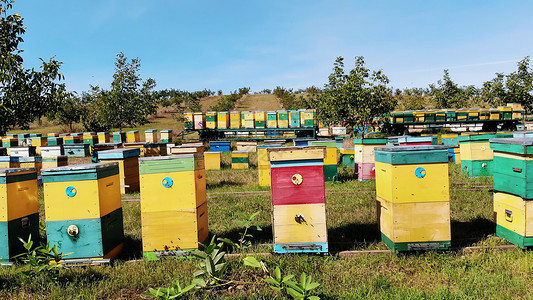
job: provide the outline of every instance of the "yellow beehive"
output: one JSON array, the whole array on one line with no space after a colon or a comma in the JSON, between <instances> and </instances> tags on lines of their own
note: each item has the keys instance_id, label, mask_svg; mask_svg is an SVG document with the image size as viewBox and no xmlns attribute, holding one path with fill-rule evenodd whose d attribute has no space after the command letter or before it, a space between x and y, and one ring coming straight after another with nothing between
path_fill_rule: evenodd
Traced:
<instances>
[{"instance_id":1,"label":"yellow beehive","mask_svg":"<svg viewBox=\"0 0 533 300\"><path fill-rule=\"evenodd\" d=\"M271 111L267 112L267 128L276 128L278 127L277 116L277 112L275 111Z\"/></svg>"},{"instance_id":2,"label":"yellow beehive","mask_svg":"<svg viewBox=\"0 0 533 300\"><path fill-rule=\"evenodd\" d=\"M157 143L158 141L158 133L156 129L147 129L149 130L145 130L145 142L148 143Z\"/></svg>"},{"instance_id":3,"label":"yellow beehive","mask_svg":"<svg viewBox=\"0 0 533 300\"><path fill-rule=\"evenodd\" d=\"M325 208L325 203L312 204L280 205L273 205L273 235L275 244L296 243L327 243L327 232ZM300 222L294 217L302 214L305 218L305 222Z\"/></svg>"},{"instance_id":4,"label":"yellow beehive","mask_svg":"<svg viewBox=\"0 0 533 300\"><path fill-rule=\"evenodd\" d=\"M123 148L137 149L139 149L140 153L139 157L144 157L145 155L146 148L145 147L146 143L140 142L136 142L138 143L125 143L123 146Z\"/></svg>"},{"instance_id":5,"label":"yellow beehive","mask_svg":"<svg viewBox=\"0 0 533 300\"><path fill-rule=\"evenodd\" d=\"M121 193L135 192L139 191L139 166L138 161L140 154L140 149L136 148L121 148L109 150L99 151L97 152L98 158L101 162L114 162L118 163L119 169L120 187Z\"/></svg>"},{"instance_id":6,"label":"yellow beehive","mask_svg":"<svg viewBox=\"0 0 533 300\"><path fill-rule=\"evenodd\" d=\"M241 124L242 128L254 128L255 124L254 123L254 113L249 111L244 111L242 112L241 113Z\"/></svg>"},{"instance_id":7,"label":"yellow beehive","mask_svg":"<svg viewBox=\"0 0 533 300\"><path fill-rule=\"evenodd\" d=\"M241 113L238 111L231 111L230 114L230 128L235 129L239 129L241 126Z\"/></svg>"},{"instance_id":8,"label":"yellow beehive","mask_svg":"<svg viewBox=\"0 0 533 300\"><path fill-rule=\"evenodd\" d=\"M185 112L184 115L184 125L185 129L194 129L194 113L192 112Z\"/></svg>"},{"instance_id":9,"label":"yellow beehive","mask_svg":"<svg viewBox=\"0 0 533 300\"><path fill-rule=\"evenodd\" d=\"M182 145L180 146L174 146L170 148L170 153L171 155L190 154L202 154L206 151L204 146L196 145Z\"/></svg>"},{"instance_id":10,"label":"yellow beehive","mask_svg":"<svg viewBox=\"0 0 533 300\"><path fill-rule=\"evenodd\" d=\"M207 170L220 170L221 166L221 160L222 152L204 152L205 168Z\"/></svg>"},{"instance_id":11,"label":"yellow beehive","mask_svg":"<svg viewBox=\"0 0 533 300\"><path fill-rule=\"evenodd\" d=\"M136 143L140 142L140 134L138 130L134 130L132 131L128 131L126 135L126 141L129 143Z\"/></svg>"},{"instance_id":12,"label":"yellow beehive","mask_svg":"<svg viewBox=\"0 0 533 300\"><path fill-rule=\"evenodd\" d=\"M268 158L268 154L267 149L271 148L275 148L282 147L282 144L264 144L266 145L257 146L258 173L259 183L260 186L271 186L270 166L270 162Z\"/></svg>"},{"instance_id":13,"label":"yellow beehive","mask_svg":"<svg viewBox=\"0 0 533 300\"><path fill-rule=\"evenodd\" d=\"M257 150L257 142L253 141L249 141L243 142L245 141L240 141L236 143L236 149L237 151L241 151L256 152Z\"/></svg>"},{"instance_id":14,"label":"yellow beehive","mask_svg":"<svg viewBox=\"0 0 533 300\"><path fill-rule=\"evenodd\" d=\"M249 152L247 151L233 151L232 154L232 169L248 169L249 167Z\"/></svg>"},{"instance_id":15,"label":"yellow beehive","mask_svg":"<svg viewBox=\"0 0 533 300\"><path fill-rule=\"evenodd\" d=\"M68 164L68 156L64 155L61 156L45 157L42 158L42 168L44 169L60 167L69 165Z\"/></svg>"},{"instance_id":16,"label":"yellow beehive","mask_svg":"<svg viewBox=\"0 0 533 300\"><path fill-rule=\"evenodd\" d=\"M289 128L289 118L288 111L278 111L277 114L278 127L281 128Z\"/></svg>"},{"instance_id":17,"label":"yellow beehive","mask_svg":"<svg viewBox=\"0 0 533 300\"><path fill-rule=\"evenodd\" d=\"M144 158L140 159L141 199L141 207L143 254L145 258L152 260L168 256L187 256L186 250L194 249L208 237L208 223L206 185L206 176L204 164L204 157L200 154L189 154L176 156Z\"/></svg>"},{"instance_id":18,"label":"yellow beehive","mask_svg":"<svg viewBox=\"0 0 533 300\"><path fill-rule=\"evenodd\" d=\"M217 127L220 129L225 129L230 128L230 114L227 112L218 112L217 115Z\"/></svg>"},{"instance_id":19,"label":"yellow beehive","mask_svg":"<svg viewBox=\"0 0 533 300\"><path fill-rule=\"evenodd\" d=\"M173 131L169 129L170 130L161 130L161 143L171 143L172 141L172 133Z\"/></svg>"},{"instance_id":20,"label":"yellow beehive","mask_svg":"<svg viewBox=\"0 0 533 300\"><path fill-rule=\"evenodd\" d=\"M501 192L494 192L494 220L496 224L496 234L517 245L523 248L533 246L533 201L524 199L519 196Z\"/></svg>"},{"instance_id":21,"label":"yellow beehive","mask_svg":"<svg viewBox=\"0 0 533 300\"><path fill-rule=\"evenodd\" d=\"M0 156L0 168L19 168L20 166L20 157L16 156Z\"/></svg>"},{"instance_id":22,"label":"yellow beehive","mask_svg":"<svg viewBox=\"0 0 533 300\"><path fill-rule=\"evenodd\" d=\"M59 133L47 133L47 137L59 137Z\"/></svg>"},{"instance_id":23,"label":"yellow beehive","mask_svg":"<svg viewBox=\"0 0 533 300\"><path fill-rule=\"evenodd\" d=\"M20 168L35 168L36 170L39 175L42 168L42 157L38 156L33 156L31 157L20 157L19 160L20 164Z\"/></svg>"},{"instance_id":24,"label":"yellow beehive","mask_svg":"<svg viewBox=\"0 0 533 300\"><path fill-rule=\"evenodd\" d=\"M207 112L206 115L206 128L209 129L216 129L217 127L217 112Z\"/></svg>"},{"instance_id":25,"label":"yellow beehive","mask_svg":"<svg viewBox=\"0 0 533 300\"><path fill-rule=\"evenodd\" d=\"M104 132L99 132L97 133L98 139L98 143L100 144L109 143L111 138L110 135L111 134L107 131L102 131Z\"/></svg>"}]
</instances>

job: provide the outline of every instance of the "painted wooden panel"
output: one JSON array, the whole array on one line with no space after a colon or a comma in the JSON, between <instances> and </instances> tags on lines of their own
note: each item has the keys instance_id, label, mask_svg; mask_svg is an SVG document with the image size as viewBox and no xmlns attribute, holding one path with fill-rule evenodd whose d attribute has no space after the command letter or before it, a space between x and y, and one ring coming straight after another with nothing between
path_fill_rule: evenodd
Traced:
<instances>
[{"instance_id":1,"label":"painted wooden panel","mask_svg":"<svg viewBox=\"0 0 533 300\"><path fill-rule=\"evenodd\" d=\"M269 161L277 162L278 161L286 161L309 160L315 160L317 159L322 160L326 158L327 152L325 147L313 146L315 147L292 147L274 148L270 148L267 150Z\"/></svg>"},{"instance_id":2,"label":"painted wooden panel","mask_svg":"<svg viewBox=\"0 0 533 300\"><path fill-rule=\"evenodd\" d=\"M163 173L174 172L189 171L205 169L204 159L203 155L197 154L184 154L180 155L176 155L172 156L161 157L139 158L139 173L144 174Z\"/></svg>"},{"instance_id":3,"label":"painted wooden panel","mask_svg":"<svg viewBox=\"0 0 533 300\"><path fill-rule=\"evenodd\" d=\"M235 129L237 129L241 127L241 113L238 111L234 111L230 112L230 128Z\"/></svg>"},{"instance_id":4,"label":"painted wooden panel","mask_svg":"<svg viewBox=\"0 0 533 300\"><path fill-rule=\"evenodd\" d=\"M461 168L465 174L469 177L488 176L493 176L493 160L465 160L463 157L461 160Z\"/></svg>"},{"instance_id":5,"label":"painted wooden panel","mask_svg":"<svg viewBox=\"0 0 533 300\"><path fill-rule=\"evenodd\" d=\"M183 145L179 146L175 146L171 147L170 152L170 154L174 155L185 154L201 154L205 152L205 147L203 146L192 146Z\"/></svg>"},{"instance_id":6,"label":"painted wooden panel","mask_svg":"<svg viewBox=\"0 0 533 300\"><path fill-rule=\"evenodd\" d=\"M205 129L206 127L205 113L199 112L195 112L194 115L194 129Z\"/></svg>"},{"instance_id":7,"label":"painted wooden panel","mask_svg":"<svg viewBox=\"0 0 533 300\"><path fill-rule=\"evenodd\" d=\"M122 194L139 191L139 168L138 157L129 157L124 159L101 159L100 157L101 162L110 163L114 162L118 163L119 170L120 188ZM108 150L106 151L99 152L99 154L105 152L114 150Z\"/></svg>"},{"instance_id":8,"label":"painted wooden panel","mask_svg":"<svg viewBox=\"0 0 533 300\"><path fill-rule=\"evenodd\" d=\"M164 143L168 143L172 142L172 130L161 130L161 142Z\"/></svg>"},{"instance_id":9,"label":"painted wooden panel","mask_svg":"<svg viewBox=\"0 0 533 300\"><path fill-rule=\"evenodd\" d=\"M259 185L262 186L271 186L271 170L270 165L258 165L258 171Z\"/></svg>"},{"instance_id":10,"label":"painted wooden panel","mask_svg":"<svg viewBox=\"0 0 533 300\"><path fill-rule=\"evenodd\" d=\"M105 143L109 143L110 141L110 136L109 132L99 132L97 133L98 139L98 143L100 144Z\"/></svg>"},{"instance_id":11,"label":"painted wooden panel","mask_svg":"<svg viewBox=\"0 0 533 300\"><path fill-rule=\"evenodd\" d=\"M327 242L327 237L326 214L325 204L303 204L299 205L273 205L273 232L275 244L288 243Z\"/></svg>"},{"instance_id":12,"label":"painted wooden panel","mask_svg":"<svg viewBox=\"0 0 533 300\"><path fill-rule=\"evenodd\" d=\"M533 237L533 201L527 201L518 196L506 193L498 192L494 192L494 215L496 224L512 231L522 236Z\"/></svg>"},{"instance_id":13,"label":"painted wooden panel","mask_svg":"<svg viewBox=\"0 0 533 300\"><path fill-rule=\"evenodd\" d=\"M357 170L358 178L360 181L371 180L375 180L375 163L357 163Z\"/></svg>"},{"instance_id":14,"label":"painted wooden panel","mask_svg":"<svg viewBox=\"0 0 533 300\"><path fill-rule=\"evenodd\" d=\"M434 202L449 201L449 188L448 167L448 163L430 164L393 165L380 162L375 162L376 182L376 192L377 196L395 203L420 202Z\"/></svg>"},{"instance_id":15,"label":"painted wooden panel","mask_svg":"<svg viewBox=\"0 0 533 300\"><path fill-rule=\"evenodd\" d=\"M221 167L221 159L222 153L220 152L204 152L205 168L207 170L219 170Z\"/></svg>"},{"instance_id":16,"label":"painted wooden panel","mask_svg":"<svg viewBox=\"0 0 533 300\"><path fill-rule=\"evenodd\" d=\"M62 145L58 145L56 146L51 146L41 147L41 156L46 157L60 156L64 155L64 150Z\"/></svg>"},{"instance_id":17,"label":"painted wooden panel","mask_svg":"<svg viewBox=\"0 0 533 300\"><path fill-rule=\"evenodd\" d=\"M26 251L19 239L20 238L28 240L30 234L34 243L39 243L39 218L38 213L33 214L9 221L0 221L0 262L7 262L14 256L21 253L25 253Z\"/></svg>"},{"instance_id":18,"label":"painted wooden panel","mask_svg":"<svg viewBox=\"0 0 533 300\"><path fill-rule=\"evenodd\" d=\"M211 141L209 147L210 145L210 151L226 152L230 152L231 150L231 142L227 141Z\"/></svg>"},{"instance_id":19,"label":"painted wooden panel","mask_svg":"<svg viewBox=\"0 0 533 300\"><path fill-rule=\"evenodd\" d=\"M37 175L35 170L26 170L28 169L15 172L7 172L2 174L2 182L0 185L0 222L6 222L33 214L38 213L38 198Z\"/></svg>"},{"instance_id":20,"label":"painted wooden panel","mask_svg":"<svg viewBox=\"0 0 533 300\"><path fill-rule=\"evenodd\" d=\"M62 155L64 156L61 156L43 157L43 161L42 166L43 169L60 167L63 166L67 166L68 164L68 156Z\"/></svg>"},{"instance_id":21,"label":"painted wooden panel","mask_svg":"<svg viewBox=\"0 0 533 300\"><path fill-rule=\"evenodd\" d=\"M418 242L447 241L451 241L450 212L450 204L448 201L440 202L393 203L390 202L378 197L380 207L379 220L380 231L394 243Z\"/></svg>"},{"instance_id":22,"label":"painted wooden panel","mask_svg":"<svg viewBox=\"0 0 533 300\"><path fill-rule=\"evenodd\" d=\"M325 203L325 190L323 166L319 165L314 166L299 166L293 167L271 168L272 201L273 205L285 205L311 203Z\"/></svg>"},{"instance_id":23,"label":"painted wooden panel","mask_svg":"<svg viewBox=\"0 0 533 300\"><path fill-rule=\"evenodd\" d=\"M221 129L224 129L229 128L230 124L230 116L228 112L218 112L217 115L217 127Z\"/></svg>"},{"instance_id":24,"label":"painted wooden panel","mask_svg":"<svg viewBox=\"0 0 533 300\"><path fill-rule=\"evenodd\" d=\"M501 191L517 195L526 199L533 199L533 155L521 155L509 153L495 152L493 163L494 186L495 190Z\"/></svg>"},{"instance_id":25,"label":"painted wooden panel","mask_svg":"<svg viewBox=\"0 0 533 300\"><path fill-rule=\"evenodd\" d=\"M205 203L197 208L186 210L173 210L153 212L141 212L142 224L142 239L144 252L173 250L198 248L199 242L203 242L208 237L208 220L207 203Z\"/></svg>"},{"instance_id":26,"label":"painted wooden panel","mask_svg":"<svg viewBox=\"0 0 533 300\"><path fill-rule=\"evenodd\" d=\"M324 165L337 165L338 161L337 156L337 148L332 148L328 147L327 149L326 147L326 156L324 159Z\"/></svg>"},{"instance_id":27,"label":"painted wooden panel","mask_svg":"<svg viewBox=\"0 0 533 300\"><path fill-rule=\"evenodd\" d=\"M206 187L205 170L197 170L195 171L173 172L149 174L143 174L140 176L141 186L141 211L146 212L179 210L195 208L206 202Z\"/></svg>"},{"instance_id":28,"label":"painted wooden panel","mask_svg":"<svg viewBox=\"0 0 533 300\"><path fill-rule=\"evenodd\" d=\"M99 218L121 207L121 202L119 180L119 175L114 175L95 180L89 180L68 182L44 182L44 198L46 221L55 221L75 219L94 219Z\"/></svg>"},{"instance_id":29,"label":"painted wooden panel","mask_svg":"<svg viewBox=\"0 0 533 300\"><path fill-rule=\"evenodd\" d=\"M87 144L66 144L64 145L64 149L65 155L66 155L70 157L83 157L90 156L89 145Z\"/></svg>"},{"instance_id":30,"label":"painted wooden panel","mask_svg":"<svg viewBox=\"0 0 533 300\"><path fill-rule=\"evenodd\" d=\"M460 149L462 156L462 160L493 160L493 152L490 147L490 142L484 142L482 143L460 143Z\"/></svg>"},{"instance_id":31,"label":"painted wooden panel","mask_svg":"<svg viewBox=\"0 0 533 300\"><path fill-rule=\"evenodd\" d=\"M122 209L118 209L101 218L91 219L75 219L55 221L46 221L47 235L47 239L52 244L58 246L58 252L68 253L73 252L66 259L87 258L102 258L107 256L123 243L124 237ZM74 226L77 230L73 232ZM116 251L114 255L119 254Z\"/></svg>"}]
</instances>

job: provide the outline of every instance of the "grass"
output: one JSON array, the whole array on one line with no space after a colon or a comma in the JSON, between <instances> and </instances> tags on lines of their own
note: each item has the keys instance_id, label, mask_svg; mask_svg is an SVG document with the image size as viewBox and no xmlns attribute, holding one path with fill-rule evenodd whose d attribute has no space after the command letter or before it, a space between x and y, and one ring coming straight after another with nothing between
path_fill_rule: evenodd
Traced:
<instances>
[{"instance_id":1,"label":"grass","mask_svg":"<svg viewBox=\"0 0 533 300\"><path fill-rule=\"evenodd\" d=\"M236 106L236 110L243 111L270 111L281 110L283 109L279 101L275 95L261 94L255 94L253 95L247 95L241 100L239 100Z\"/></svg>"},{"instance_id":2,"label":"grass","mask_svg":"<svg viewBox=\"0 0 533 300\"><path fill-rule=\"evenodd\" d=\"M389 254L353 256L275 255L260 257L271 271L279 265L284 275L306 273L321 285L315 291L324 299L530 299L533 295L533 251L500 251L482 249L471 252L452 251L439 253L432 252L402 255ZM152 262L137 260L141 258L140 202L123 202L126 241L124 253L110 266L79 267L61 271L59 279L51 282L45 275L30 280L22 275L17 267L0 268L0 299L6 299L107 299L127 298L142 299L149 287L169 286L177 278L184 286L190 282L198 262L194 259L174 259ZM269 188L258 186L257 169L233 170L228 168L230 157L226 152L223 156L224 169L207 171L207 182L210 234L236 240L243 229L235 221L237 212L248 214L260 211L255 223L264 229L260 232L252 231L252 246L243 253L255 253L272 252L272 235L270 215L271 203ZM331 251L387 249L380 239L376 223L374 182L362 182L352 179L353 168L341 167L339 171L341 182L326 184L328 234ZM465 178L457 165L450 164L450 191L452 231L452 246L457 249L477 245L498 245L507 243L493 235L491 178ZM229 266L225 279L243 281L249 284L234 284L211 290L198 290L186 295L189 299L283 299L282 295L270 289L261 279L266 275L261 271L243 266L242 258L228 258ZM140 195L131 193L124 199L135 200ZM258 159L253 155L251 159L253 165Z\"/></svg>"}]
</instances>

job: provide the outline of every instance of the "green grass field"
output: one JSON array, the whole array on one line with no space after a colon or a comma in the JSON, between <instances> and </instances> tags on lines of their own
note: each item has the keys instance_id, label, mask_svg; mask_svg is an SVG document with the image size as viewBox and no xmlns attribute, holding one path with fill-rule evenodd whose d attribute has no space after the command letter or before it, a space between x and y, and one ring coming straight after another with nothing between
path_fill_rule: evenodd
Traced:
<instances>
[{"instance_id":1,"label":"green grass field","mask_svg":"<svg viewBox=\"0 0 533 300\"><path fill-rule=\"evenodd\" d=\"M258 257L271 271L278 265L284 274L300 275L303 271L321 285L313 291L323 299L531 299L533 295L533 253L513 248L505 251L483 247L477 250L463 251L465 247L507 245L502 239L493 236L491 178L468 179L461 174L458 165L450 164L452 239L453 251L420 253L397 255L389 253L342 256L334 254L342 251L388 249L381 241L376 222L375 203L375 186L373 182L358 182L352 178L353 168L340 168L340 182L326 184L328 234L332 256L300 255L271 255ZM19 267L0 267L0 299L143 299L148 288L167 287L178 278L183 286L190 283L199 261L195 259L172 259L148 262L141 260L141 228L139 194L124 195L123 204L126 241L124 253L111 265L78 267L60 271L59 278L52 280L42 274L32 279L22 275ZM257 169L235 170L228 169L230 158L226 153L223 158L226 169L207 172L207 182L210 234L237 240L243 228L235 222L237 212L249 214L259 211L255 224L264 228L261 232L252 231L252 247L242 250L243 255L272 252L271 205L270 192L268 188L258 186ZM227 258L229 266L223 279L225 283L209 289L198 289L186 294L186 299L284 299L283 294L273 291L262 279L266 276L263 271L243 265L242 257L232 256ZM256 157L252 156L251 163L255 167Z\"/></svg>"}]
</instances>

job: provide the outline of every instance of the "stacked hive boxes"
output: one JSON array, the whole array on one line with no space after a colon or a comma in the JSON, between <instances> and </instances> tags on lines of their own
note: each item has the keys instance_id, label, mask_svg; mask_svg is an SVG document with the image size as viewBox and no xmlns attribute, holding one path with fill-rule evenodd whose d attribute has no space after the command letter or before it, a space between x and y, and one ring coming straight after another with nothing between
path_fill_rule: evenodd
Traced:
<instances>
[{"instance_id":1,"label":"stacked hive boxes","mask_svg":"<svg viewBox=\"0 0 533 300\"><path fill-rule=\"evenodd\" d=\"M296 110L290 110L288 111L289 121L289 127L292 128L300 127L300 112Z\"/></svg>"},{"instance_id":2,"label":"stacked hive boxes","mask_svg":"<svg viewBox=\"0 0 533 300\"><path fill-rule=\"evenodd\" d=\"M184 125L185 129L194 129L194 113L192 112L187 112L185 113L184 114Z\"/></svg>"},{"instance_id":3,"label":"stacked hive boxes","mask_svg":"<svg viewBox=\"0 0 533 300\"><path fill-rule=\"evenodd\" d=\"M172 130L161 130L161 143L171 143L172 141Z\"/></svg>"},{"instance_id":4,"label":"stacked hive boxes","mask_svg":"<svg viewBox=\"0 0 533 300\"><path fill-rule=\"evenodd\" d=\"M387 142L387 138L354 138L354 161L356 169L357 176L359 180L375 180L375 153L374 151L376 147L383 147Z\"/></svg>"},{"instance_id":5,"label":"stacked hive boxes","mask_svg":"<svg viewBox=\"0 0 533 300\"><path fill-rule=\"evenodd\" d=\"M195 112L194 115L194 129L205 129L206 127L206 117L205 113L201 112Z\"/></svg>"},{"instance_id":6,"label":"stacked hive boxes","mask_svg":"<svg viewBox=\"0 0 533 300\"><path fill-rule=\"evenodd\" d=\"M255 113L254 111L255 123L255 128L266 128L267 113L263 111L256 111Z\"/></svg>"},{"instance_id":7,"label":"stacked hive boxes","mask_svg":"<svg viewBox=\"0 0 533 300\"><path fill-rule=\"evenodd\" d=\"M7 262L12 257L18 254L26 252L22 243L18 240L21 238L27 241L30 235L33 242L38 245L39 235L39 230L37 173L34 169L14 168L8 169L4 168L0 168L0 262Z\"/></svg>"},{"instance_id":8,"label":"stacked hive boxes","mask_svg":"<svg viewBox=\"0 0 533 300\"><path fill-rule=\"evenodd\" d=\"M303 122L301 123L302 127L313 127L315 124L314 111L312 110L304 110L301 114Z\"/></svg>"},{"instance_id":9,"label":"stacked hive boxes","mask_svg":"<svg viewBox=\"0 0 533 300\"><path fill-rule=\"evenodd\" d=\"M63 137L56 137L52 136L51 138L49 135L48 139L47 144L48 142L48 146L56 146L63 145ZM41 149L43 148L42 146Z\"/></svg>"},{"instance_id":10,"label":"stacked hive boxes","mask_svg":"<svg viewBox=\"0 0 533 300\"><path fill-rule=\"evenodd\" d=\"M281 128L289 128L289 119L288 112L286 111L279 111L277 112L278 118L278 127Z\"/></svg>"},{"instance_id":11,"label":"stacked hive boxes","mask_svg":"<svg viewBox=\"0 0 533 300\"><path fill-rule=\"evenodd\" d=\"M241 113L238 111L231 111L230 114L230 128L235 129L237 129L241 127Z\"/></svg>"},{"instance_id":12,"label":"stacked hive boxes","mask_svg":"<svg viewBox=\"0 0 533 300\"><path fill-rule=\"evenodd\" d=\"M133 131L128 131L126 135L126 141L129 143L136 143L140 142L140 134L138 130L131 130Z\"/></svg>"},{"instance_id":13,"label":"stacked hive boxes","mask_svg":"<svg viewBox=\"0 0 533 300\"><path fill-rule=\"evenodd\" d=\"M124 194L130 192L135 192L139 191L139 164L138 160L140 155L140 149L136 148L124 148L120 149L98 151L98 159L103 162L115 162L118 164L119 172L120 191Z\"/></svg>"},{"instance_id":14,"label":"stacked hive boxes","mask_svg":"<svg viewBox=\"0 0 533 300\"><path fill-rule=\"evenodd\" d=\"M142 148L144 157L160 156L164 156L167 155L167 145L164 143L144 143Z\"/></svg>"},{"instance_id":15,"label":"stacked hive boxes","mask_svg":"<svg viewBox=\"0 0 533 300\"><path fill-rule=\"evenodd\" d=\"M400 146L379 148L375 149L376 186L378 221L383 242L394 251L404 251L434 249L443 250L449 248L451 244L448 163L448 152L446 146Z\"/></svg>"},{"instance_id":16,"label":"stacked hive boxes","mask_svg":"<svg viewBox=\"0 0 533 300\"><path fill-rule=\"evenodd\" d=\"M97 260L113 258L121 252L124 238L123 227L123 216L121 204L118 163L99 163L92 164L60 167L42 170L44 189L47 241L58 247L58 252L71 253L66 259L86 259Z\"/></svg>"},{"instance_id":17,"label":"stacked hive boxes","mask_svg":"<svg viewBox=\"0 0 533 300\"><path fill-rule=\"evenodd\" d=\"M63 136L63 144L68 145L74 144L78 144L82 142L83 141L81 136L67 135L69 136Z\"/></svg>"},{"instance_id":18,"label":"stacked hive boxes","mask_svg":"<svg viewBox=\"0 0 533 300\"><path fill-rule=\"evenodd\" d=\"M18 138L13 138L5 137L7 138L2 138L2 147L9 148L18 146Z\"/></svg>"},{"instance_id":19,"label":"stacked hive boxes","mask_svg":"<svg viewBox=\"0 0 533 300\"><path fill-rule=\"evenodd\" d=\"M230 124L230 116L228 112L218 112L217 115L217 128L221 129L225 129L229 128Z\"/></svg>"},{"instance_id":20,"label":"stacked hive boxes","mask_svg":"<svg viewBox=\"0 0 533 300\"><path fill-rule=\"evenodd\" d=\"M275 111L268 111L267 114L267 128L276 128L278 127L277 116L277 112Z\"/></svg>"},{"instance_id":21,"label":"stacked hive boxes","mask_svg":"<svg viewBox=\"0 0 533 300\"><path fill-rule=\"evenodd\" d=\"M448 151L449 151L449 157L456 163L460 163L460 151L458 138L458 134L444 134L442 135L441 136L441 142L442 144L450 147Z\"/></svg>"},{"instance_id":22,"label":"stacked hive boxes","mask_svg":"<svg viewBox=\"0 0 533 300\"><path fill-rule=\"evenodd\" d=\"M207 112L206 115L206 128L209 129L216 129L217 127L217 112Z\"/></svg>"},{"instance_id":23,"label":"stacked hive boxes","mask_svg":"<svg viewBox=\"0 0 533 300\"><path fill-rule=\"evenodd\" d=\"M254 128L255 123L254 122L254 113L249 111L244 111L242 112L241 113L241 124L242 128Z\"/></svg>"},{"instance_id":24,"label":"stacked hive boxes","mask_svg":"<svg viewBox=\"0 0 533 300\"><path fill-rule=\"evenodd\" d=\"M271 148L267 149L268 156L271 168L272 203L273 207L272 220L274 248L274 252L279 253L318 252L328 252L325 199L325 188L323 166L323 161L326 155L325 147L283 147L281 148Z\"/></svg>"},{"instance_id":25,"label":"stacked hive boxes","mask_svg":"<svg viewBox=\"0 0 533 300\"><path fill-rule=\"evenodd\" d=\"M323 162L324 175L325 181L333 181L337 180L338 173L337 158L337 145L335 141L309 141L309 146L321 146L326 147L327 154Z\"/></svg>"},{"instance_id":26,"label":"stacked hive boxes","mask_svg":"<svg viewBox=\"0 0 533 300\"><path fill-rule=\"evenodd\" d=\"M19 158L20 168L34 168L36 169L38 174L40 174L40 170L42 169L42 157L40 156L34 156L30 157L21 157Z\"/></svg>"},{"instance_id":27,"label":"stacked hive boxes","mask_svg":"<svg viewBox=\"0 0 533 300\"><path fill-rule=\"evenodd\" d=\"M493 172L493 152L490 148L489 139L496 138L511 137L511 135L505 134L481 134L477 135L468 135L459 137L461 160L461 168L469 177L486 176L492 176Z\"/></svg>"},{"instance_id":28,"label":"stacked hive boxes","mask_svg":"<svg viewBox=\"0 0 533 300\"><path fill-rule=\"evenodd\" d=\"M268 159L267 148L274 148L281 147L283 144L271 144L267 145L263 145L257 146L258 171L259 185L262 186L271 186L270 163Z\"/></svg>"},{"instance_id":29,"label":"stacked hive boxes","mask_svg":"<svg viewBox=\"0 0 533 300\"><path fill-rule=\"evenodd\" d=\"M188 256L187 250L198 248L198 243L204 242L208 235L208 221L205 172L203 156L196 154L181 155L164 157L141 158L139 163L141 186L141 209L143 253L144 257L151 260L169 256Z\"/></svg>"},{"instance_id":30,"label":"stacked hive boxes","mask_svg":"<svg viewBox=\"0 0 533 300\"><path fill-rule=\"evenodd\" d=\"M73 157L81 157L90 156L90 145L88 144L66 144L62 147L64 147L64 151L66 156Z\"/></svg>"},{"instance_id":31,"label":"stacked hive boxes","mask_svg":"<svg viewBox=\"0 0 533 300\"><path fill-rule=\"evenodd\" d=\"M249 167L249 152L247 151L233 151L232 154L232 169L248 169Z\"/></svg>"},{"instance_id":32,"label":"stacked hive boxes","mask_svg":"<svg viewBox=\"0 0 533 300\"><path fill-rule=\"evenodd\" d=\"M149 129L145 130L145 139L146 143L157 143L158 141L158 131L155 129Z\"/></svg>"},{"instance_id":33,"label":"stacked hive boxes","mask_svg":"<svg viewBox=\"0 0 533 300\"><path fill-rule=\"evenodd\" d=\"M26 143L26 139L27 139L31 136L27 133L22 133L17 135L19 146L24 146Z\"/></svg>"},{"instance_id":34,"label":"stacked hive boxes","mask_svg":"<svg viewBox=\"0 0 533 300\"><path fill-rule=\"evenodd\" d=\"M104 132L99 132L97 133L98 139L98 143L100 144L109 143L110 141L110 135L108 131L102 131Z\"/></svg>"},{"instance_id":35,"label":"stacked hive boxes","mask_svg":"<svg viewBox=\"0 0 533 300\"><path fill-rule=\"evenodd\" d=\"M95 132L90 132L88 133L84 133L83 138L83 143L85 144L89 144L87 145L92 146L99 143L98 138L98 137Z\"/></svg>"},{"instance_id":36,"label":"stacked hive boxes","mask_svg":"<svg viewBox=\"0 0 533 300\"><path fill-rule=\"evenodd\" d=\"M36 154L39 154L40 156L40 147L43 146L47 146L47 137L43 137L39 134L31 138L32 142L32 146L35 146L36 150Z\"/></svg>"},{"instance_id":37,"label":"stacked hive boxes","mask_svg":"<svg viewBox=\"0 0 533 300\"><path fill-rule=\"evenodd\" d=\"M496 227L496 235L501 237L522 248L533 247L533 174L533 139L529 138L512 138L498 139L490 139L490 146L494 152L494 212Z\"/></svg>"}]
</instances>

